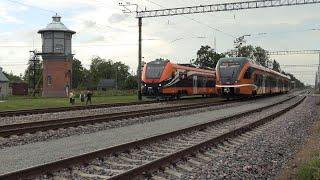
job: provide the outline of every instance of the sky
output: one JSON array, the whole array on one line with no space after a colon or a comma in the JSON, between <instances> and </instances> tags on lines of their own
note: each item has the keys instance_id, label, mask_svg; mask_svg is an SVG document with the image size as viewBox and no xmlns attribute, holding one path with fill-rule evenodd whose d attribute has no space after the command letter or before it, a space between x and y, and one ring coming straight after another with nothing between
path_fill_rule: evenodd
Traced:
<instances>
[{"instance_id":1,"label":"sky","mask_svg":"<svg viewBox=\"0 0 320 180\"><path fill-rule=\"evenodd\" d=\"M163 8L168 8L231 2L237 2L241 0L174 0L130 0L124 1L112 0L5 0L0 0L0 66L6 71L18 75L25 72L30 55L29 51L35 49L41 51L41 39L37 31L43 28L52 21L51 17L57 12L62 17L61 21L70 29L77 32L73 37L73 45L72 50L76 58L80 60L85 67L89 68L91 57L98 56L115 61L120 61L130 66L132 72L136 72L138 57L138 23L134 13L126 14L122 12L123 8L119 6L119 2L128 2L139 5L139 8L149 10ZM209 45L213 48L216 43L216 51L220 53L233 49L233 42L236 37L251 34L245 38L248 45L259 46L269 51L292 50L307 50L320 49L320 4L234 11L208 13L178 16L150 18L143 19L142 36L143 42L142 46L143 60L148 62L160 57L169 59L176 63L189 63L191 59L196 58L196 52L203 45ZM316 70L315 66L306 67L289 65L308 65L319 64L319 54L310 54L308 55L298 55L270 56L282 65L282 70L290 72L303 82L309 84L314 84ZM129 7L134 11L136 7Z\"/></svg>"}]
</instances>

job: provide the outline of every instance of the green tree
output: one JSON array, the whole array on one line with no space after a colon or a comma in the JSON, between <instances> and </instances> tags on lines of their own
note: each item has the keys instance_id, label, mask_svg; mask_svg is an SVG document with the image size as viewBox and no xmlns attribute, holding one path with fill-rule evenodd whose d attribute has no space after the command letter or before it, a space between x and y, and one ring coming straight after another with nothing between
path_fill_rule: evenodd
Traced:
<instances>
[{"instance_id":1,"label":"green tree","mask_svg":"<svg viewBox=\"0 0 320 180\"><path fill-rule=\"evenodd\" d=\"M36 63L30 63L25 71L23 78L24 81L28 82L28 86L31 88L33 88L35 82L36 86L36 88L41 88L42 86L43 78L42 73L43 75L43 66L42 61L38 60L40 61L36 61ZM34 69L36 70L34 73Z\"/></svg>"},{"instance_id":2,"label":"green tree","mask_svg":"<svg viewBox=\"0 0 320 180\"><path fill-rule=\"evenodd\" d=\"M267 50L264 49L258 46L259 47L255 47L254 52L254 56L255 60L261 64L262 66L267 67L267 62L269 59L268 53Z\"/></svg>"},{"instance_id":3,"label":"green tree","mask_svg":"<svg viewBox=\"0 0 320 180\"><path fill-rule=\"evenodd\" d=\"M280 65L275 59L272 64L272 68L274 71L281 72Z\"/></svg>"},{"instance_id":4,"label":"green tree","mask_svg":"<svg viewBox=\"0 0 320 180\"><path fill-rule=\"evenodd\" d=\"M253 45L248 45L244 46L240 46L237 50L237 57L247 57L257 61L258 62L262 65L262 66L267 67L267 62L269 59L268 52L264 49L258 46L256 47L251 46ZM225 53L225 54L229 56L229 57L234 55L235 54L235 50L232 50Z\"/></svg>"},{"instance_id":5,"label":"green tree","mask_svg":"<svg viewBox=\"0 0 320 180\"><path fill-rule=\"evenodd\" d=\"M135 76L129 75L125 81L124 86L123 88L126 89L137 89L138 86L137 81L137 76Z\"/></svg>"},{"instance_id":6,"label":"green tree","mask_svg":"<svg viewBox=\"0 0 320 180\"><path fill-rule=\"evenodd\" d=\"M10 83L20 82L24 81L22 80L22 76L20 73L20 76L14 75L12 72L8 73L3 71L3 74L9 79Z\"/></svg>"},{"instance_id":7,"label":"green tree","mask_svg":"<svg viewBox=\"0 0 320 180\"><path fill-rule=\"evenodd\" d=\"M240 57L248 57L252 59L255 57L255 48L253 46L249 45L245 46L243 46L238 49L238 51L239 51L237 56Z\"/></svg>"},{"instance_id":8,"label":"green tree","mask_svg":"<svg viewBox=\"0 0 320 180\"><path fill-rule=\"evenodd\" d=\"M82 65L81 61L77 59L74 59L72 63L73 63L72 66L72 88L79 88L84 86L86 80L85 73L85 69Z\"/></svg>"},{"instance_id":9,"label":"green tree","mask_svg":"<svg viewBox=\"0 0 320 180\"><path fill-rule=\"evenodd\" d=\"M112 69L114 76L113 78L116 79L117 88L124 88L125 86L125 82L126 80L129 76L130 75L129 70L129 66L126 65L120 62L116 62L112 64Z\"/></svg>"},{"instance_id":10,"label":"green tree","mask_svg":"<svg viewBox=\"0 0 320 180\"><path fill-rule=\"evenodd\" d=\"M207 46L201 46L201 47L197 52L197 58L192 60L191 59L191 63L195 65L199 65L201 67L206 67L215 68L215 67L217 63L220 58L225 57L225 55L223 54L216 53L210 46L206 45Z\"/></svg>"},{"instance_id":11,"label":"green tree","mask_svg":"<svg viewBox=\"0 0 320 180\"><path fill-rule=\"evenodd\" d=\"M115 79L117 84L118 88L123 88L125 85L125 81L130 74L129 71L129 66L126 65L121 62L114 62L111 60L106 60L101 58L97 56L92 59L90 67L90 72L92 79L94 85L96 86L101 79Z\"/></svg>"}]
</instances>

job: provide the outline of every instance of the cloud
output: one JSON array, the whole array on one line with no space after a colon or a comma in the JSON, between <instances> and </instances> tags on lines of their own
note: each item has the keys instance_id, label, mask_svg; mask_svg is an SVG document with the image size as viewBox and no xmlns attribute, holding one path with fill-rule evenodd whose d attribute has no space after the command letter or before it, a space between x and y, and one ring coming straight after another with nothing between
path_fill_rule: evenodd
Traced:
<instances>
[{"instance_id":1,"label":"cloud","mask_svg":"<svg viewBox=\"0 0 320 180\"><path fill-rule=\"evenodd\" d=\"M12 15L10 15L10 13L18 11L23 11L27 9L25 8L20 7L22 6L12 7L12 4L2 3L0 1L0 23L5 23L22 24L23 22L23 21Z\"/></svg>"},{"instance_id":2,"label":"cloud","mask_svg":"<svg viewBox=\"0 0 320 180\"><path fill-rule=\"evenodd\" d=\"M85 20L83 23L84 28L92 28L96 26L98 24L94 21L90 20Z\"/></svg>"},{"instance_id":3,"label":"cloud","mask_svg":"<svg viewBox=\"0 0 320 180\"><path fill-rule=\"evenodd\" d=\"M92 38L91 38L88 40L82 41L82 43L95 43L104 42L105 41L105 37L101 35L102 36L96 36Z\"/></svg>"},{"instance_id":4,"label":"cloud","mask_svg":"<svg viewBox=\"0 0 320 180\"><path fill-rule=\"evenodd\" d=\"M108 20L111 24L118 23L123 21L128 17L126 15L122 14L115 13L111 15L108 19Z\"/></svg>"}]
</instances>

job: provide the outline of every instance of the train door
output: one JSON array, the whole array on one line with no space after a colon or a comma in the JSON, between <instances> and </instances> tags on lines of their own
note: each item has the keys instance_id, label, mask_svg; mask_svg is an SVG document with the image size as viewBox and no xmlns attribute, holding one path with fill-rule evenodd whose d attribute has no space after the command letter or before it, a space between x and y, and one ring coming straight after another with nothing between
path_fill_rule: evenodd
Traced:
<instances>
[{"instance_id":1,"label":"train door","mask_svg":"<svg viewBox=\"0 0 320 180\"><path fill-rule=\"evenodd\" d=\"M266 92L266 75L261 76L263 77L262 80L262 94L265 94Z\"/></svg>"},{"instance_id":2,"label":"train door","mask_svg":"<svg viewBox=\"0 0 320 180\"><path fill-rule=\"evenodd\" d=\"M208 77L202 77L202 79L201 84L202 82L201 87L201 93L204 94L209 93L207 90L206 86L207 86Z\"/></svg>"},{"instance_id":3,"label":"train door","mask_svg":"<svg viewBox=\"0 0 320 180\"><path fill-rule=\"evenodd\" d=\"M198 94L198 88L197 90L198 85L197 76L193 76L193 94Z\"/></svg>"}]
</instances>

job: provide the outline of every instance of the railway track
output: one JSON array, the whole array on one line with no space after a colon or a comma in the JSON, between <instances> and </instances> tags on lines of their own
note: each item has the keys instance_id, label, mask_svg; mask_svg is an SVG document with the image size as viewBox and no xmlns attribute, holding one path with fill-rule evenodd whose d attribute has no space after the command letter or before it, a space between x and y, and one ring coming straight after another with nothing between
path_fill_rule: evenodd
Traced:
<instances>
[{"instance_id":1,"label":"railway track","mask_svg":"<svg viewBox=\"0 0 320 180\"><path fill-rule=\"evenodd\" d=\"M141 105L145 104L145 105L162 102L167 102L164 100L157 101L153 101L149 100L151 101L132 102L124 103L103 104L97 104L85 106L85 105L77 106L73 106L55 107L49 108L29 109L18 110L8 111L0 111L0 117L16 116L27 115L37 114L46 113L53 113L58 112L73 111L78 110L93 109L102 108L117 107L126 106L137 105ZM183 98L179 100L173 100L169 102L177 102L190 100L199 99L205 99L202 97L194 97L192 98Z\"/></svg>"},{"instance_id":2,"label":"railway track","mask_svg":"<svg viewBox=\"0 0 320 180\"><path fill-rule=\"evenodd\" d=\"M40 131L53 130L61 128L66 128L70 127L83 126L92 124L101 123L120 120L125 119L142 117L161 114L173 112L183 111L185 110L201 108L213 106L222 105L230 102L226 101L220 101L216 102L194 103L184 105L167 107L159 109L160 108L147 109L132 111L115 113L111 113L91 116L78 117L63 119L51 120L32 122L6 125L0 126L0 137L8 137L12 135L21 135L27 133L34 133Z\"/></svg>"},{"instance_id":3,"label":"railway track","mask_svg":"<svg viewBox=\"0 0 320 180\"><path fill-rule=\"evenodd\" d=\"M62 175L63 177L76 179L77 177L88 178L117 179L132 179L138 177L156 178L154 172L167 166L173 164L186 158L204 148L216 145L216 146L242 134L252 130L281 115L300 104L306 97L291 97L280 102L260 108L202 124L197 125L176 131L147 138L92 152L69 158L10 173L1 175L0 179L18 179L33 178L37 176L42 179ZM262 117L251 121L245 118L238 118L279 105L275 111L266 115ZM46 176L39 177L45 173ZM231 123L237 120L237 123ZM285 101L288 105L284 105Z\"/></svg>"}]
</instances>

